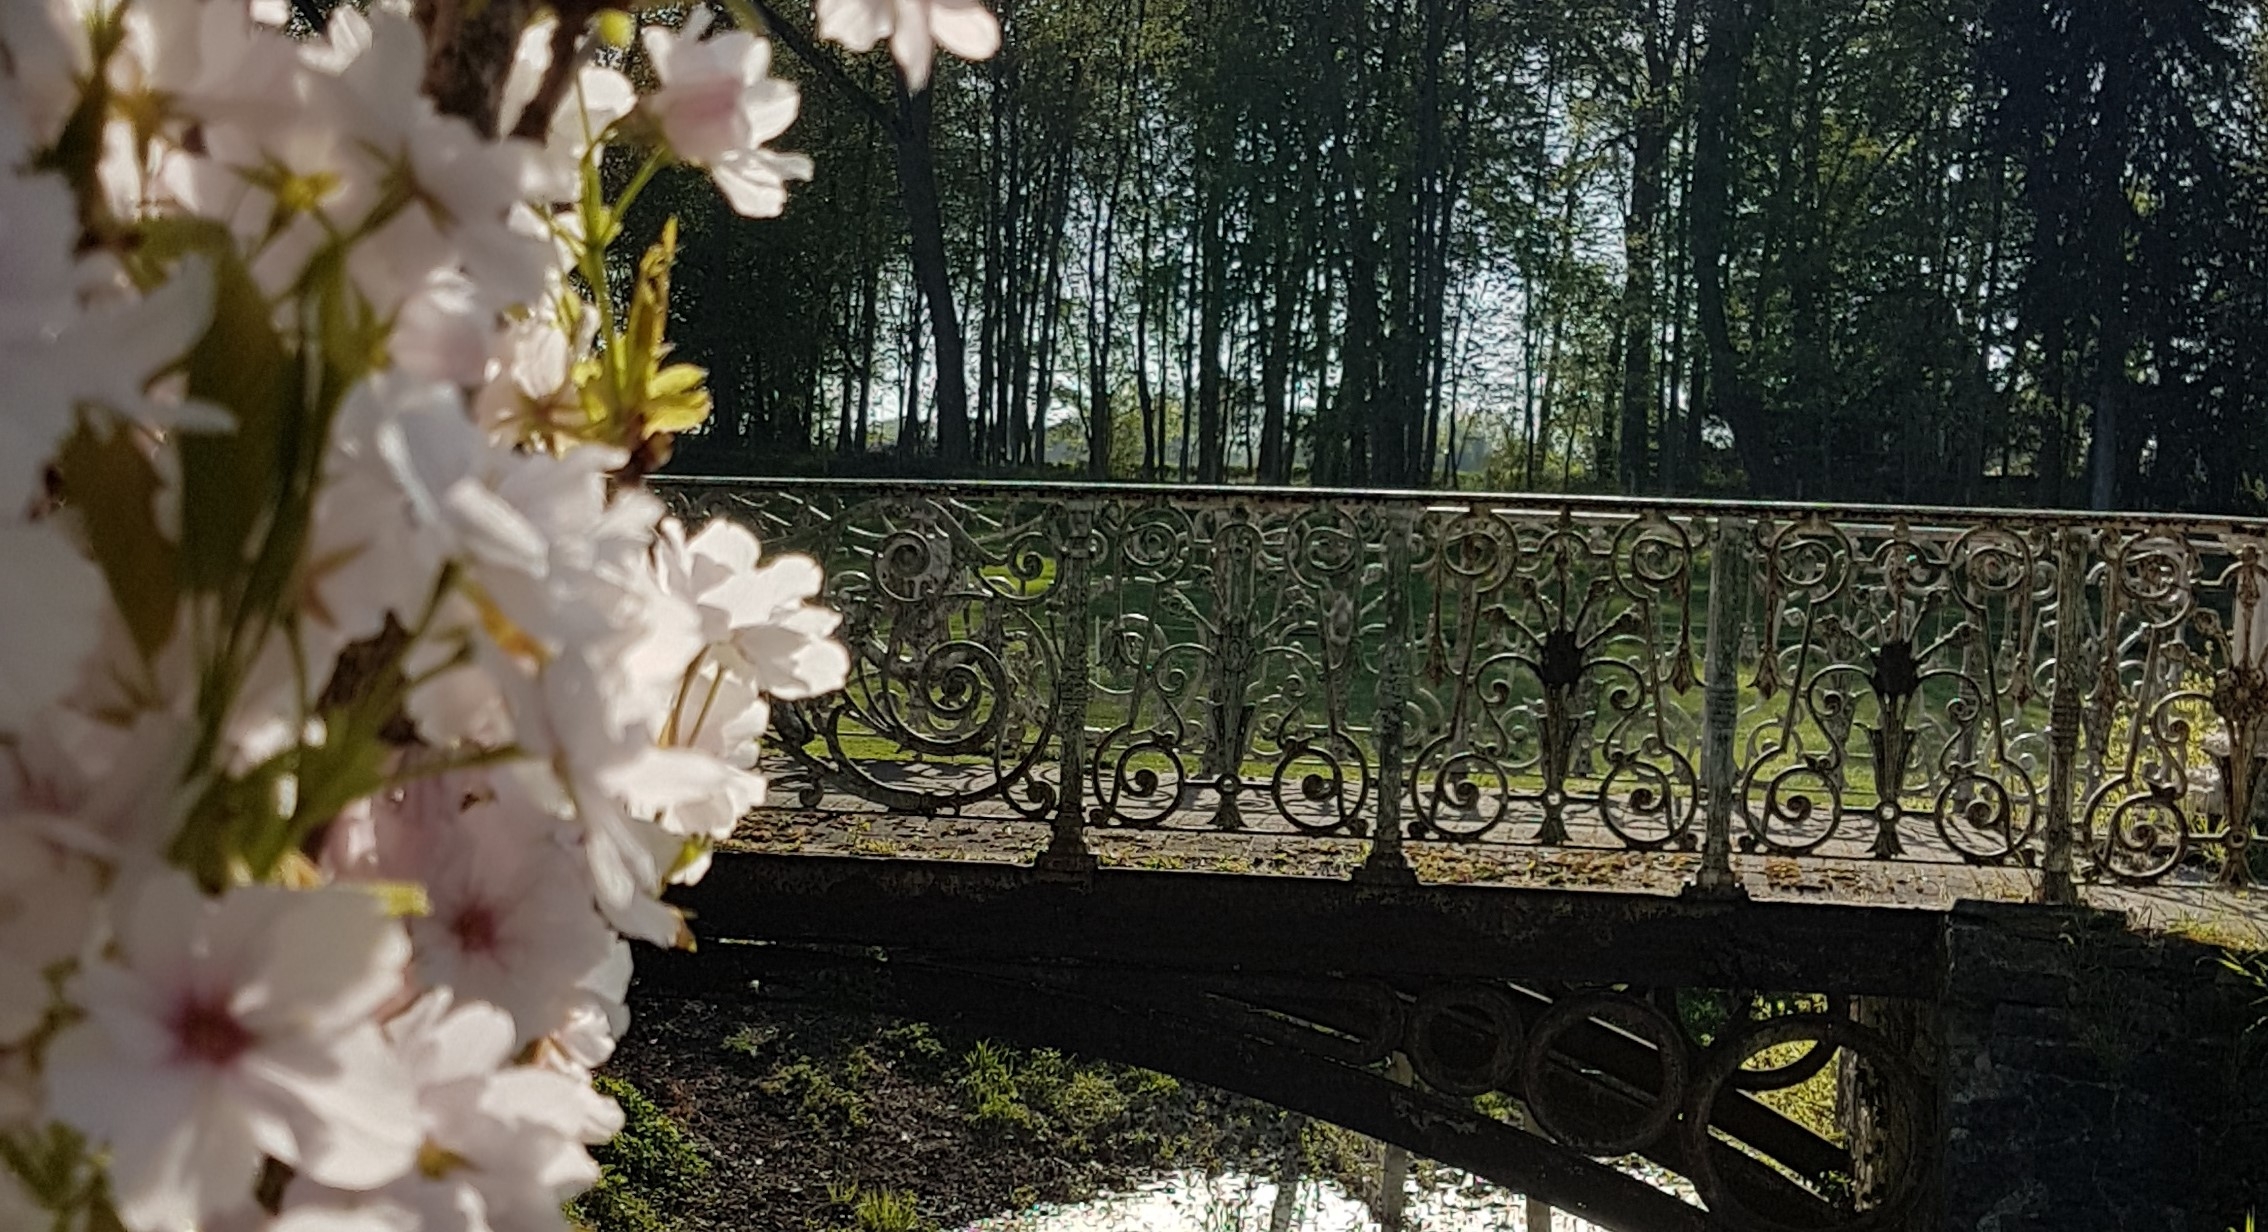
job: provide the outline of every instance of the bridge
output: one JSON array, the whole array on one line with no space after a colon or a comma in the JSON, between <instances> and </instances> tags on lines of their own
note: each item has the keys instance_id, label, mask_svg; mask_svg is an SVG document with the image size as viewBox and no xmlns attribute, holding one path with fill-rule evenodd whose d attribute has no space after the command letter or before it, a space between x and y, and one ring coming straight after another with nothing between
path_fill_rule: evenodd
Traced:
<instances>
[{"instance_id":1,"label":"bridge","mask_svg":"<svg viewBox=\"0 0 2268 1232\"><path fill-rule=\"evenodd\" d=\"M2268 523L2141 516L1123 486L674 480L662 492L689 519L726 516L824 562L853 666L844 692L775 712L772 799L686 895L704 948L641 966L654 995L812 998L936 1019L1158 1069L1270 1100L1474 1172L1616 1230L2225 1227L2262 1194L2268 1127L2230 1101L2268 1088L2241 1060L2244 992L2206 948L2128 926L2260 943L2268 859L2250 849L2268 739ZM1682 1180L1664 1189L1612 1164L1640 1158Z\"/></svg>"}]
</instances>

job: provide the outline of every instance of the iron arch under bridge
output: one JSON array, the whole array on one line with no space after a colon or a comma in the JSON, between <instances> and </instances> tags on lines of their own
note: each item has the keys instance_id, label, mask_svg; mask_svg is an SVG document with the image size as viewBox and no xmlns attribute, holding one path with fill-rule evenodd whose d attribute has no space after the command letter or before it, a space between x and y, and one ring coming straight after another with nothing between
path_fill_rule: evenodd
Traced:
<instances>
[{"instance_id":1,"label":"iron arch under bridge","mask_svg":"<svg viewBox=\"0 0 2268 1232\"><path fill-rule=\"evenodd\" d=\"M1046 841L1029 871L897 864L917 882L860 891L869 866L822 894L795 891L823 861L734 854L689 899L721 944L656 969L658 986L744 995L749 986L947 1017L1247 1091L1536 1193L1612 1228L1899 1228L1933 1185L1935 1058L1910 1025L1942 967L1931 910L1748 903L1748 888L1784 865L2017 879L2050 904L2127 886L2217 888L2249 882L2255 771L2268 747L2268 524L2137 516L1061 485L675 480L661 491L689 520L725 515L823 563L853 664L845 691L777 712L773 807L822 824L871 818L1033 827ZM1342 881L1098 870L1093 848L1120 835L1339 842L1360 854ZM1680 899L1419 885L1425 853L1456 848L1561 866L1604 858L1684 889ZM1756 1096L1834 1065L1846 1096L1838 1142L1794 1123ZM1804 992L1810 1011L1694 1032L1693 998L1730 989ZM1701 1206L1671 1198L1596 1161L1640 1154L1694 1182ZM1319 912L1342 927L1331 944L1222 949L1229 935L1303 936ZM1581 929L1631 936L1618 911L1652 923L1620 949L1568 945ZM1524 944L1477 943L1475 918L1527 920ZM1524 1130L1475 1111L1490 1091L1524 1111ZM1389 1083L1376 1062L1396 1052L1412 1060L1417 1086ZM807 918L747 913L750 898L801 904ZM1865 926L1837 933L1835 910L1862 912Z\"/></svg>"},{"instance_id":2,"label":"iron arch under bridge","mask_svg":"<svg viewBox=\"0 0 2268 1232\"><path fill-rule=\"evenodd\" d=\"M1857 1002L1894 1027L1916 1013L1934 984L1937 913L1452 886L1375 887L1338 879L1107 869L1078 884L998 864L850 859L740 852L722 854L709 876L683 896L703 932L702 949L641 959L640 999L687 997L732 1004L762 997L887 1013L1153 1069L1297 1110L1537 1197L1616 1232L1904 1229L1931 1194L1936 1090L1904 1039L1851 1017ZM1771 1095L1805 1085L1833 1065L1850 1091L1833 1136L1780 1112ZM1724 989L1840 988L1780 1013L1747 1017ZM1690 1181L1698 1206L1601 1161L1640 1158ZM1416 1081L1397 1083L1380 1064L1399 1053ZM1695 993L1724 1016L1695 1031Z\"/></svg>"}]
</instances>

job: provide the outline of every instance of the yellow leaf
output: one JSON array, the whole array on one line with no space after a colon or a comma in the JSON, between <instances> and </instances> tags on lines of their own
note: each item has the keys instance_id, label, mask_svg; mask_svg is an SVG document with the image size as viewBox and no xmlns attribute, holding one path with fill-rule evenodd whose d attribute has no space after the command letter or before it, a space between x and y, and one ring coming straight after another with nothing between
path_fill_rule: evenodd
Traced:
<instances>
[{"instance_id":1,"label":"yellow leaf","mask_svg":"<svg viewBox=\"0 0 2268 1232\"><path fill-rule=\"evenodd\" d=\"M662 368L648 385L649 396L655 398L666 398L697 390L705 380L706 370L697 365L680 363Z\"/></svg>"},{"instance_id":2,"label":"yellow leaf","mask_svg":"<svg viewBox=\"0 0 2268 1232\"><path fill-rule=\"evenodd\" d=\"M649 434L686 432L698 427L708 418L711 408L711 397L702 385L707 373L696 365L678 364L662 369L649 388L649 398L643 409L644 426Z\"/></svg>"},{"instance_id":3,"label":"yellow leaf","mask_svg":"<svg viewBox=\"0 0 2268 1232\"><path fill-rule=\"evenodd\" d=\"M430 914L432 909L430 900L425 889L421 884L405 881L367 881L347 883L377 898L391 917L398 918L422 917Z\"/></svg>"}]
</instances>

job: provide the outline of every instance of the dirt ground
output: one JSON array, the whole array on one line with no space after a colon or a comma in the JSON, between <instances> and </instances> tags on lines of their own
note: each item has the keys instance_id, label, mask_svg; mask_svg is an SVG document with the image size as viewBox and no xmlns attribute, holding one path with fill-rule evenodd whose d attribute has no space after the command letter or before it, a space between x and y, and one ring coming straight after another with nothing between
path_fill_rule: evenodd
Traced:
<instances>
[{"instance_id":1,"label":"dirt ground","mask_svg":"<svg viewBox=\"0 0 2268 1232\"><path fill-rule=\"evenodd\" d=\"M888 1226L888 1206L910 1199L916 1229L950 1228L1043 1203L1075 1201L1173 1169L1276 1168L1297 1125L1273 1107L1143 1071L997 1045L883 1018L773 1005L731 1009L700 1002L641 1003L633 993L634 1022L607 1072L633 1085L689 1136L707 1171L658 1201L661 1227L691 1232L857 1232ZM1313 1168L1359 1183L1363 1141L1310 1125L1301 1141ZM603 1222L594 1232L650 1232Z\"/></svg>"}]
</instances>

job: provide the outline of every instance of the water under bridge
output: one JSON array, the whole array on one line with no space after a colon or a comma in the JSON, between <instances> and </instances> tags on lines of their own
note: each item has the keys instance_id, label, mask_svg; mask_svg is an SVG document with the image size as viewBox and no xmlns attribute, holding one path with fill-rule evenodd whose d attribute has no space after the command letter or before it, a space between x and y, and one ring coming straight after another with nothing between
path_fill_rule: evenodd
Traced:
<instances>
[{"instance_id":1,"label":"water under bridge","mask_svg":"<svg viewBox=\"0 0 2268 1232\"><path fill-rule=\"evenodd\" d=\"M2147 516L1050 484L674 480L662 492L688 518L730 517L823 563L853 664L845 691L775 711L771 799L685 895L704 948L643 965L655 995L806 997L905 1013L1171 1072L1308 1112L1625 1229L2225 1228L2268 1184L2260 1079L2241 1048L2246 998L2211 950L2167 933L2266 945L2268 856L2250 850L2268 755L2268 522ZM1641 1157L1691 1183L1680 1198L1611 1165ZM1791 1114L1787 1094L1826 1083L1834 1124Z\"/></svg>"}]
</instances>

